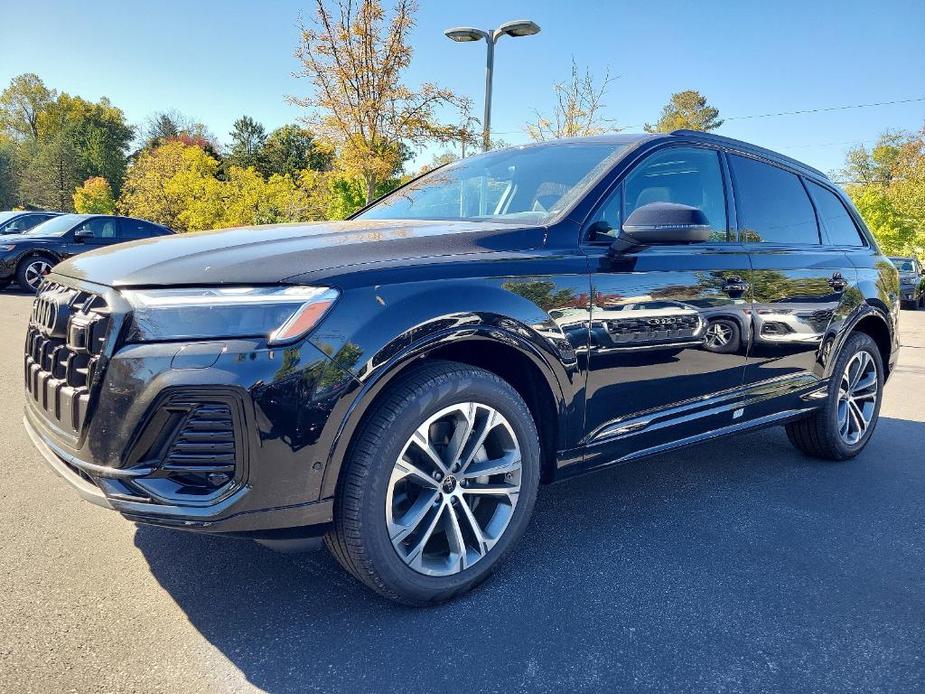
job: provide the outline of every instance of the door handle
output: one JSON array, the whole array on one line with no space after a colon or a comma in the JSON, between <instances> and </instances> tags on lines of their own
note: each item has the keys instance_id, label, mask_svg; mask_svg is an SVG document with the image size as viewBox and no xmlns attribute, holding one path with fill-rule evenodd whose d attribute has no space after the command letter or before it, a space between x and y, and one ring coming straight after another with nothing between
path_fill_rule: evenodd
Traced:
<instances>
[{"instance_id":1,"label":"door handle","mask_svg":"<svg viewBox=\"0 0 925 694\"><path fill-rule=\"evenodd\" d=\"M723 291L731 296L738 296L747 292L749 288L749 284L739 276L733 276L728 278L723 285Z\"/></svg>"},{"instance_id":2,"label":"door handle","mask_svg":"<svg viewBox=\"0 0 925 694\"><path fill-rule=\"evenodd\" d=\"M834 291L841 293L847 289L849 283L840 272L835 272L829 280L828 283Z\"/></svg>"}]
</instances>

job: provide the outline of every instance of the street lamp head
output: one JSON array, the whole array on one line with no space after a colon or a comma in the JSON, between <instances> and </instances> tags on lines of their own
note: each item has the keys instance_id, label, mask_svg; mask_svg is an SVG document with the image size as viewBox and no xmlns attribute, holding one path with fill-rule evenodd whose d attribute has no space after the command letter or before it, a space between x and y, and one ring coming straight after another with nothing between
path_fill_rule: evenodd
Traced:
<instances>
[{"instance_id":1,"label":"street lamp head","mask_svg":"<svg viewBox=\"0 0 925 694\"><path fill-rule=\"evenodd\" d=\"M496 35L507 35L513 37L529 36L539 33L541 30L539 26L532 21L526 20L514 20L503 24L496 29Z\"/></svg>"},{"instance_id":2,"label":"street lamp head","mask_svg":"<svg viewBox=\"0 0 925 694\"><path fill-rule=\"evenodd\" d=\"M443 31L448 38L457 42L472 42L481 40L488 37L488 34L482 30L472 27L455 27Z\"/></svg>"}]
</instances>

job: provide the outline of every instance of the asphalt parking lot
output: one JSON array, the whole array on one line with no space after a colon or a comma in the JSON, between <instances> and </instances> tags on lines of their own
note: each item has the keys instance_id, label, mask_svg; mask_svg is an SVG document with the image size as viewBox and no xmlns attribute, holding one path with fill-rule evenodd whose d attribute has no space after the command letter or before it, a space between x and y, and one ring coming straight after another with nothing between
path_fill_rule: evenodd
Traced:
<instances>
[{"instance_id":1,"label":"asphalt parking lot","mask_svg":"<svg viewBox=\"0 0 925 694\"><path fill-rule=\"evenodd\" d=\"M83 501L42 463L22 429L21 343L31 298L6 290L0 297L0 692L404 691L914 692L925 689L925 312L903 312L901 363L889 384L878 430L866 451L855 461L837 464L815 462L794 452L780 428L709 444L542 489L533 524L519 550L483 588L448 605L423 611L397 607L366 592L325 554L281 555L251 543L138 526Z\"/></svg>"}]
</instances>

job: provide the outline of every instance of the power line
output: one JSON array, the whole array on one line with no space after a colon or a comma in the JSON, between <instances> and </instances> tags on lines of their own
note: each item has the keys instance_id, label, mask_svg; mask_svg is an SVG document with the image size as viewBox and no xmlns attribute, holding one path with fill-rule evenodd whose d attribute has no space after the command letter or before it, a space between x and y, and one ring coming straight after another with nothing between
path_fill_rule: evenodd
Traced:
<instances>
[{"instance_id":1,"label":"power line","mask_svg":"<svg viewBox=\"0 0 925 694\"><path fill-rule=\"evenodd\" d=\"M882 106L922 102L925 101L925 96L912 98L870 103L838 106L822 107L784 112L731 116L723 120L742 120L805 114L848 110Z\"/></svg>"},{"instance_id":2,"label":"power line","mask_svg":"<svg viewBox=\"0 0 925 694\"><path fill-rule=\"evenodd\" d=\"M745 120L829 112L833 112L883 106L925 102L925 96L894 100L860 104L845 105L821 107L782 112L776 112L730 116L723 119L724 121ZM523 131L493 131L493 135L506 135L519 134ZM645 124L623 125L621 130L640 128Z\"/></svg>"}]
</instances>

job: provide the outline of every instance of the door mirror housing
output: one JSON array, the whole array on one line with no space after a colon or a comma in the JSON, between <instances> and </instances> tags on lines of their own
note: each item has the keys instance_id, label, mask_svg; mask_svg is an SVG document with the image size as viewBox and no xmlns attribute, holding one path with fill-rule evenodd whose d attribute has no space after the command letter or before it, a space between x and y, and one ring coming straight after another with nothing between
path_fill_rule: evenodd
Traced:
<instances>
[{"instance_id":1,"label":"door mirror housing","mask_svg":"<svg viewBox=\"0 0 925 694\"><path fill-rule=\"evenodd\" d=\"M633 211L622 225L621 239L643 245L689 243L708 241L712 232L709 221L704 212L699 208L682 204L666 202L657 202L641 206Z\"/></svg>"},{"instance_id":2,"label":"door mirror housing","mask_svg":"<svg viewBox=\"0 0 925 694\"><path fill-rule=\"evenodd\" d=\"M80 243L84 243L89 239L93 239L94 235L92 231L85 229L75 231L74 236L74 241Z\"/></svg>"}]
</instances>

